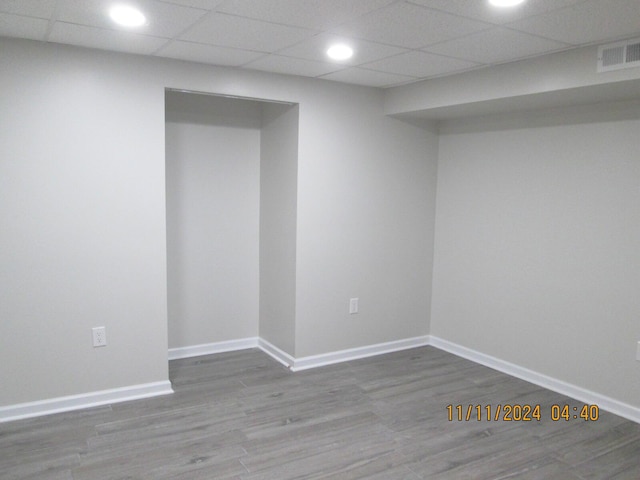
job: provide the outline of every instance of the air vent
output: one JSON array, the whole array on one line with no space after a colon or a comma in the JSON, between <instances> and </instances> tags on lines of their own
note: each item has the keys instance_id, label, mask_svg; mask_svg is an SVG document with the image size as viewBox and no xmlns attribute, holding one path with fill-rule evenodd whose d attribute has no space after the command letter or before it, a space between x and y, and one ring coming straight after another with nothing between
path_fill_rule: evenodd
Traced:
<instances>
[{"instance_id":1,"label":"air vent","mask_svg":"<svg viewBox=\"0 0 640 480\"><path fill-rule=\"evenodd\" d=\"M626 63L640 62L640 43L635 43L627 46L626 51L626 60L625 58Z\"/></svg>"},{"instance_id":2,"label":"air vent","mask_svg":"<svg viewBox=\"0 0 640 480\"><path fill-rule=\"evenodd\" d=\"M602 72L635 67L640 67L640 39L633 39L601 46L598 48L598 58L597 71Z\"/></svg>"}]
</instances>

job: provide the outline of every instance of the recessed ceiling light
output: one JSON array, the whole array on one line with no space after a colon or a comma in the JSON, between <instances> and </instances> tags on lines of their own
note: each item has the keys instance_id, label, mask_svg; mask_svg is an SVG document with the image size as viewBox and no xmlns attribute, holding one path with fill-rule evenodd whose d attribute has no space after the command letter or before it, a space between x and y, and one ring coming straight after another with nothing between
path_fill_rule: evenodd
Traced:
<instances>
[{"instance_id":1,"label":"recessed ceiling light","mask_svg":"<svg viewBox=\"0 0 640 480\"><path fill-rule=\"evenodd\" d=\"M117 5L112 7L109 13L112 20L120 25L128 27L136 27L144 25L146 23L146 19L143 13L137 9L133 7L125 5Z\"/></svg>"},{"instance_id":2,"label":"recessed ceiling light","mask_svg":"<svg viewBox=\"0 0 640 480\"><path fill-rule=\"evenodd\" d=\"M526 0L489 0L489 3L493 5L493 6L502 7L510 7L515 6L524 2Z\"/></svg>"},{"instance_id":3,"label":"recessed ceiling light","mask_svg":"<svg viewBox=\"0 0 640 480\"><path fill-rule=\"evenodd\" d=\"M352 57L354 52L352 48L347 45L343 44L337 44L332 46L328 49L326 53L331 59L338 60L344 60L348 59Z\"/></svg>"}]
</instances>

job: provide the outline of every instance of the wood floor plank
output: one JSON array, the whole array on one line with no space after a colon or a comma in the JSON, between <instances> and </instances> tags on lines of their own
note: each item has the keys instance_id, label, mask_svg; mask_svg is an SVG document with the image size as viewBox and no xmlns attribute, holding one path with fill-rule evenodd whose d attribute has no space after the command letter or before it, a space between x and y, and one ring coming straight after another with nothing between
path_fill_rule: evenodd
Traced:
<instances>
[{"instance_id":1,"label":"wood floor plank","mask_svg":"<svg viewBox=\"0 0 640 480\"><path fill-rule=\"evenodd\" d=\"M168 367L175 394L63 414L0 424L0 478L11 480L39 479L56 480L181 480L336 479L409 480L432 479L543 480L640 479L640 425L602 411L598 421L551 421L550 411L552 404L580 406L580 402L431 347L425 347L294 373L255 349L171 361ZM495 409L498 404L541 405L541 421L506 421L502 419L448 418L447 404L466 410L468 406Z\"/></svg>"},{"instance_id":2,"label":"wood floor plank","mask_svg":"<svg viewBox=\"0 0 640 480\"><path fill-rule=\"evenodd\" d=\"M630 480L635 480L640 479L640 440L636 440L617 447L610 446L606 452L574 467L574 471L582 478L586 480L607 478L605 479Z\"/></svg>"}]
</instances>

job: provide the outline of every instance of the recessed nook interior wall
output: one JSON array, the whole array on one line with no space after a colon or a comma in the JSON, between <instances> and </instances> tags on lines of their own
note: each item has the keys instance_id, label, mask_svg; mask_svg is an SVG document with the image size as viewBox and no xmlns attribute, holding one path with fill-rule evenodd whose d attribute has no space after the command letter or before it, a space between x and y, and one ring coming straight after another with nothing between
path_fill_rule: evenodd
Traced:
<instances>
[{"instance_id":1,"label":"recessed nook interior wall","mask_svg":"<svg viewBox=\"0 0 640 480\"><path fill-rule=\"evenodd\" d=\"M251 99L168 90L165 94L166 120L165 124L167 212L168 318L169 349L183 348L258 336L259 314L259 299L272 310L282 303L279 295L286 295L293 306L295 269L288 269L289 281L272 277L272 285L290 286L289 295L279 288L261 296L259 291L260 251L267 257L273 255L278 265L282 264L282 245L293 245L289 263L295 267L295 177L297 158L297 109L289 124L267 128L266 138L271 146L265 149L261 147L263 114L270 124L294 107ZM281 147L292 146L285 169L290 173L293 193L282 200L282 184L269 165L277 164L282 157ZM271 198L285 211L290 211L293 228L284 231L276 226L279 220L268 215ZM266 246L260 247L260 213L262 202L267 208L262 223L266 230ZM269 187L265 196L261 185L261 160L268 163L265 169ZM264 320L263 329L270 333L269 320L279 321L272 315ZM293 314L290 320L291 333L284 336L293 338ZM287 208L286 202L292 202L294 208ZM277 268L270 273L277 277ZM277 337L270 340L280 344ZM291 126L292 135L286 132Z\"/></svg>"}]
</instances>

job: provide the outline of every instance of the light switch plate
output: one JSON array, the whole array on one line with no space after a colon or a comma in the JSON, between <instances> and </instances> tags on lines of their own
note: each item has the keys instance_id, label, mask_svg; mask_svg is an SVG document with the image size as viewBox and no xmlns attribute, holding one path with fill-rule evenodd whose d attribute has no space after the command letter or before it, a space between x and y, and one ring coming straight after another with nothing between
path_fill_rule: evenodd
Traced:
<instances>
[{"instance_id":1,"label":"light switch plate","mask_svg":"<svg viewBox=\"0 0 640 480\"><path fill-rule=\"evenodd\" d=\"M349 313L352 314L357 314L359 310L359 299L357 298L352 298L350 299L349 308Z\"/></svg>"}]
</instances>

